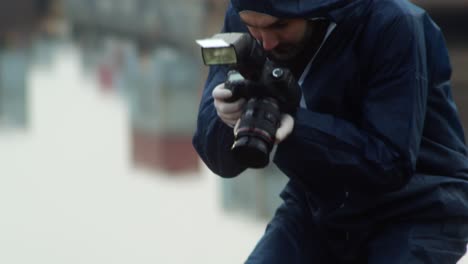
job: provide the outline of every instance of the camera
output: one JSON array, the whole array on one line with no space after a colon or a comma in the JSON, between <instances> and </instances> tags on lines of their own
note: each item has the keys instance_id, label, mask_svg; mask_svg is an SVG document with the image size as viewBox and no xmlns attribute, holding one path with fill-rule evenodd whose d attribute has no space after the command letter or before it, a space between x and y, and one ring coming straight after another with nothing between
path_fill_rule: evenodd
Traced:
<instances>
[{"instance_id":1,"label":"camera","mask_svg":"<svg viewBox=\"0 0 468 264\"><path fill-rule=\"evenodd\" d=\"M227 65L229 69L224 87L232 91L231 101L235 101L241 98L245 98L247 102L242 114L234 136L234 142L231 148L232 153L238 162L250 168L263 168L269 164L269 158L275 142L275 135L281 120L281 113L293 114L300 101L300 88L290 70L279 66L267 58L266 53L260 44L249 33L219 33L208 39L196 40L202 48L202 57L205 65Z\"/></svg>"}]
</instances>

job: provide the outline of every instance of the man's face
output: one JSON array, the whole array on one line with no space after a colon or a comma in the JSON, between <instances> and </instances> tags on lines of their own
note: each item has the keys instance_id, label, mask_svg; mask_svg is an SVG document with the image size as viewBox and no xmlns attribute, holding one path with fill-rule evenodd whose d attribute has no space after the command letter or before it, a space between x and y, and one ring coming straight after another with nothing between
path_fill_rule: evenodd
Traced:
<instances>
[{"instance_id":1,"label":"man's face","mask_svg":"<svg viewBox=\"0 0 468 264\"><path fill-rule=\"evenodd\" d=\"M270 59L280 62L287 62L294 59L304 49L310 38L312 24L307 22L305 19L282 19L265 14L259 13L252 11L242 11L240 14L241 20L245 23L253 37L262 43L264 50L267 52Z\"/></svg>"}]
</instances>

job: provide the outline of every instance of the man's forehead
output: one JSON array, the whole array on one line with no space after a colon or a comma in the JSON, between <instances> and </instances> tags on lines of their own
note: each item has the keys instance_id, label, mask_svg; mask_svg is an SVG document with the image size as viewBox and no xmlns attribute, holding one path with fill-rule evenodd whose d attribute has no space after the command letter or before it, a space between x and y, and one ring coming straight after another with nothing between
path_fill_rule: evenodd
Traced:
<instances>
[{"instance_id":1,"label":"man's forehead","mask_svg":"<svg viewBox=\"0 0 468 264\"><path fill-rule=\"evenodd\" d=\"M246 24L253 27L265 27L270 25L278 21L278 18L270 15L254 11L249 10L246 10L239 12L242 21Z\"/></svg>"}]
</instances>

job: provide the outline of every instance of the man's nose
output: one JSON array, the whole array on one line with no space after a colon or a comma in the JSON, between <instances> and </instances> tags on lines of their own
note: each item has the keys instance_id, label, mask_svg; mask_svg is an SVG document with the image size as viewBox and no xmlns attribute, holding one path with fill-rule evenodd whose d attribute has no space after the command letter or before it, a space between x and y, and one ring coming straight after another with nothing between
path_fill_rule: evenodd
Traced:
<instances>
[{"instance_id":1,"label":"man's nose","mask_svg":"<svg viewBox=\"0 0 468 264\"><path fill-rule=\"evenodd\" d=\"M270 33L263 33L262 36L262 44L265 51L269 51L272 50L277 46L279 42L277 37Z\"/></svg>"}]
</instances>

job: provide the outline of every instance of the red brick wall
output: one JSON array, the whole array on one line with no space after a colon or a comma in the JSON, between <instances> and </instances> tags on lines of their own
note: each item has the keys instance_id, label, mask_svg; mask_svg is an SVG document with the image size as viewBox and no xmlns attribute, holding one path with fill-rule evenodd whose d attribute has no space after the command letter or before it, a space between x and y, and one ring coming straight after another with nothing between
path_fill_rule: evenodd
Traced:
<instances>
[{"instance_id":1,"label":"red brick wall","mask_svg":"<svg viewBox=\"0 0 468 264\"><path fill-rule=\"evenodd\" d=\"M141 167L174 173L194 171L198 169L199 164L197 155L192 146L191 137L187 136L180 136L168 134L159 134L140 131L133 129L132 134L132 152L133 162L136 166Z\"/></svg>"}]
</instances>

